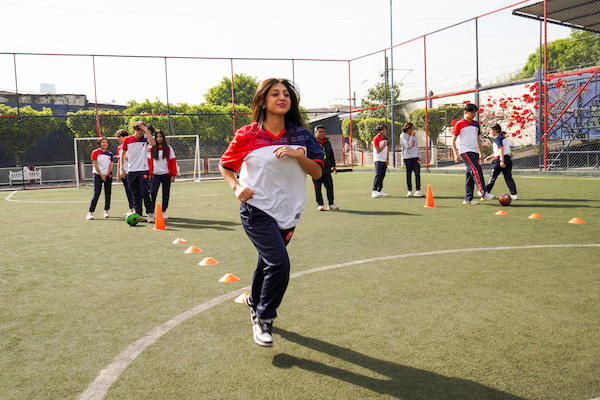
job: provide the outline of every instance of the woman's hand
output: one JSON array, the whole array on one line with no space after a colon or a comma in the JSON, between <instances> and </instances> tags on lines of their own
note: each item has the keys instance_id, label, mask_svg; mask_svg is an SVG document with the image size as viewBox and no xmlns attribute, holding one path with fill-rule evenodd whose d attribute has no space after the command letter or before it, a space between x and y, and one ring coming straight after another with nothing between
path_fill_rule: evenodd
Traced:
<instances>
[{"instance_id":1,"label":"woman's hand","mask_svg":"<svg viewBox=\"0 0 600 400\"><path fill-rule=\"evenodd\" d=\"M248 188L241 185L237 185L234 190L234 192L239 201L243 203L253 198L254 194L255 194L253 190Z\"/></svg>"},{"instance_id":2,"label":"woman's hand","mask_svg":"<svg viewBox=\"0 0 600 400\"><path fill-rule=\"evenodd\" d=\"M304 155L301 151L293 149L293 148L286 146L279 146L273 151L278 159L280 159L286 156L288 157L295 158L299 158Z\"/></svg>"}]
</instances>

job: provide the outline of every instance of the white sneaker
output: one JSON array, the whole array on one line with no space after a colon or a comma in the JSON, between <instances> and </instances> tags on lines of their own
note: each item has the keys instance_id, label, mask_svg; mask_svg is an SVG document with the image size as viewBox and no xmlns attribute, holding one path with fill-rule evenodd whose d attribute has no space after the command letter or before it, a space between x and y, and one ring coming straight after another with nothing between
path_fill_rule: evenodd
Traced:
<instances>
[{"instance_id":1,"label":"white sneaker","mask_svg":"<svg viewBox=\"0 0 600 400\"><path fill-rule=\"evenodd\" d=\"M414 197L424 197L424 194L418 190L414 193Z\"/></svg>"},{"instance_id":2,"label":"white sneaker","mask_svg":"<svg viewBox=\"0 0 600 400\"><path fill-rule=\"evenodd\" d=\"M94 218L93 213L89 212L86 217L87 220L93 220Z\"/></svg>"},{"instance_id":3,"label":"white sneaker","mask_svg":"<svg viewBox=\"0 0 600 400\"><path fill-rule=\"evenodd\" d=\"M105 210L103 214L104 219L105 218L109 218L109 212Z\"/></svg>"},{"instance_id":4,"label":"white sneaker","mask_svg":"<svg viewBox=\"0 0 600 400\"><path fill-rule=\"evenodd\" d=\"M473 200L464 200L462 204L465 205L478 205L479 203L477 201Z\"/></svg>"},{"instance_id":5,"label":"white sneaker","mask_svg":"<svg viewBox=\"0 0 600 400\"><path fill-rule=\"evenodd\" d=\"M167 213L165 212L163 212L163 219L166 220L168 219Z\"/></svg>"},{"instance_id":6,"label":"white sneaker","mask_svg":"<svg viewBox=\"0 0 600 400\"><path fill-rule=\"evenodd\" d=\"M328 206L328 210L339 210L339 207L334 204L332 204Z\"/></svg>"},{"instance_id":7,"label":"white sneaker","mask_svg":"<svg viewBox=\"0 0 600 400\"><path fill-rule=\"evenodd\" d=\"M372 197L375 198L381 197L380 192L377 191L373 191L372 193Z\"/></svg>"},{"instance_id":8,"label":"white sneaker","mask_svg":"<svg viewBox=\"0 0 600 400\"><path fill-rule=\"evenodd\" d=\"M273 346L273 339L271 333L273 319L259 319L258 317L254 317L253 324L253 337L255 342L259 345L265 347L269 347Z\"/></svg>"},{"instance_id":9,"label":"white sneaker","mask_svg":"<svg viewBox=\"0 0 600 400\"><path fill-rule=\"evenodd\" d=\"M481 198L482 201L486 201L494 199L496 196L490 193L486 192Z\"/></svg>"},{"instance_id":10,"label":"white sneaker","mask_svg":"<svg viewBox=\"0 0 600 400\"><path fill-rule=\"evenodd\" d=\"M409 190L407 193L406 197L412 197L412 192Z\"/></svg>"},{"instance_id":11,"label":"white sneaker","mask_svg":"<svg viewBox=\"0 0 600 400\"><path fill-rule=\"evenodd\" d=\"M477 192L477 196L482 197L483 196L482 192L478 190Z\"/></svg>"},{"instance_id":12,"label":"white sneaker","mask_svg":"<svg viewBox=\"0 0 600 400\"><path fill-rule=\"evenodd\" d=\"M380 197L387 197L388 195L389 194L380 191L379 193Z\"/></svg>"},{"instance_id":13,"label":"white sneaker","mask_svg":"<svg viewBox=\"0 0 600 400\"><path fill-rule=\"evenodd\" d=\"M318 211L324 211L324 206L322 205L318 205Z\"/></svg>"},{"instance_id":14,"label":"white sneaker","mask_svg":"<svg viewBox=\"0 0 600 400\"><path fill-rule=\"evenodd\" d=\"M147 220L148 223L154 223L155 221L155 214L153 213L149 213L146 220Z\"/></svg>"},{"instance_id":15,"label":"white sneaker","mask_svg":"<svg viewBox=\"0 0 600 400\"><path fill-rule=\"evenodd\" d=\"M515 195L510 195L512 200L517 200L519 199L517 194L513 194Z\"/></svg>"}]
</instances>

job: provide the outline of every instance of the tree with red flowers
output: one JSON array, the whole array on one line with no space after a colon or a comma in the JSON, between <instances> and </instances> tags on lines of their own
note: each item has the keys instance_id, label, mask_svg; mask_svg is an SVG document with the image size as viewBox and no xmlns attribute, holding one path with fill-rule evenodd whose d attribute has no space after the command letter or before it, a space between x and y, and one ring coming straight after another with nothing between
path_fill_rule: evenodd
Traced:
<instances>
[{"instance_id":1,"label":"tree with red flowers","mask_svg":"<svg viewBox=\"0 0 600 400\"><path fill-rule=\"evenodd\" d=\"M539 107L539 83L535 83L531 85L525 85L525 89L528 89L529 93L525 93L519 96L507 96L499 98L494 98L490 95L487 99L480 107L479 121L482 128L482 133L485 138L488 131L494 124L500 124L510 137L516 137L520 139L527 136L527 128L535 125L537 118L537 111Z\"/></svg>"}]
</instances>

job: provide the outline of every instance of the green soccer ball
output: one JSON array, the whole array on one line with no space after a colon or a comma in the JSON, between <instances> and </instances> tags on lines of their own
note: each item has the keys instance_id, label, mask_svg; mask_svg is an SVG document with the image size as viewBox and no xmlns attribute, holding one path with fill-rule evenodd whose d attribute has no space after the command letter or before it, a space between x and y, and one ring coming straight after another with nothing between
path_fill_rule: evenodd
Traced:
<instances>
[{"instance_id":1,"label":"green soccer ball","mask_svg":"<svg viewBox=\"0 0 600 400\"><path fill-rule=\"evenodd\" d=\"M131 226L135 226L140 220L140 216L136 213L129 213L126 217L126 222Z\"/></svg>"}]
</instances>

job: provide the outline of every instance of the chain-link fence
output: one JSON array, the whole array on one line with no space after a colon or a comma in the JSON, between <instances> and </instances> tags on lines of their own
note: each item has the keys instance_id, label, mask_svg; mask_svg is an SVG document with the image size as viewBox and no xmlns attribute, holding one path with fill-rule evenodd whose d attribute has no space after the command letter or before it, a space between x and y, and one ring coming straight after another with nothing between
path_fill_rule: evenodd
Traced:
<instances>
[{"instance_id":1,"label":"chain-link fence","mask_svg":"<svg viewBox=\"0 0 600 400\"><path fill-rule=\"evenodd\" d=\"M528 1L524 1L409 40L380 51L347 60L243 59L67 55L0 53L0 190L83 183L74 152L74 138L112 136L120 128L131 130L132 123L140 118L171 135L198 135L198 165L202 179L217 177L218 160L233 136L235 129L250 122L249 108L236 102L208 107L202 97L225 77L231 77L233 95L237 96L233 78L236 73L243 73L260 81L273 76L292 78L301 90L303 107L320 109L322 114L331 114L342 120L339 131L328 129L327 134L344 134L344 139L336 139L336 155L351 164L369 165L372 161L370 146L376 122L387 122L394 150L392 165L402 166L398 136L404 122L413 122L418 130L422 157L428 167L450 168L454 165L450 148L453 122L462 118L462 107L467 101L479 104L485 155L492 152L487 129L498 122L507 133L511 144L515 169L599 169L600 136L599 61L600 35L596 32L566 28L516 16ZM53 86L42 82L54 82L60 89L57 95ZM568 1L552 0L554 8ZM89 154L81 154L81 158L89 163ZM545 62L545 47L549 55Z\"/></svg>"}]
</instances>

